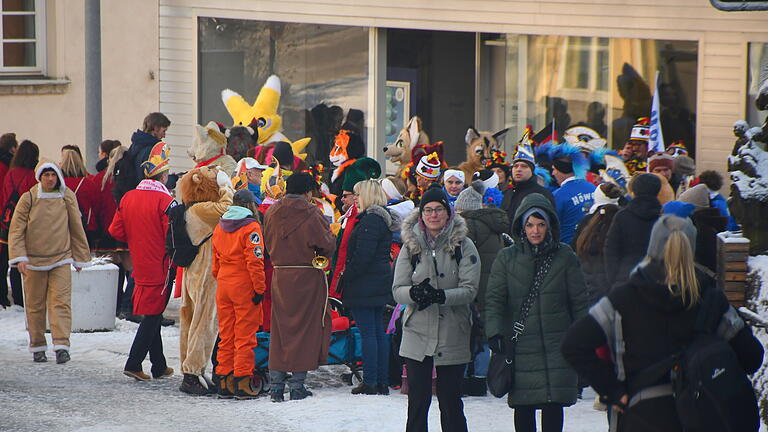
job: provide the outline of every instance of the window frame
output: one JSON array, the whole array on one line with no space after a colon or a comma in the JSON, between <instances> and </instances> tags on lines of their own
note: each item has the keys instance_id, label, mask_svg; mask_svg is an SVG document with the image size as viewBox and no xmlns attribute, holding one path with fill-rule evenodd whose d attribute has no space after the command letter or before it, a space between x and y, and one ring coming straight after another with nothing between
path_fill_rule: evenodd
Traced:
<instances>
[{"instance_id":1,"label":"window frame","mask_svg":"<svg viewBox=\"0 0 768 432\"><path fill-rule=\"evenodd\" d=\"M34 11L13 11L5 12L0 5L0 77L22 75L45 75L46 67L46 37L45 0L34 0ZM2 18L7 15L12 16L26 16L33 15L35 18L35 37L32 39L8 39L9 41L20 42L34 42L35 46L35 66L3 66L3 45L7 42L3 39Z\"/></svg>"}]
</instances>

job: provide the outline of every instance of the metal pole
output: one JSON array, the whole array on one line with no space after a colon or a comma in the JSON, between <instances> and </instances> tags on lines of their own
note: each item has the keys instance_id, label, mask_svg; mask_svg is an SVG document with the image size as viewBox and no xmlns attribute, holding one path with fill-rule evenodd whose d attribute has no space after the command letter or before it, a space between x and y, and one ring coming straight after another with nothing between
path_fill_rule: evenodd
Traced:
<instances>
[{"instance_id":1,"label":"metal pole","mask_svg":"<svg viewBox=\"0 0 768 432\"><path fill-rule=\"evenodd\" d=\"M98 148L102 138L102 90L101 65L100 4L100 0L85 0L84 20L85 26L85 152L87 167L90 172L95 172L95 166L98 159Z\"/></svg>"}]
</instances>

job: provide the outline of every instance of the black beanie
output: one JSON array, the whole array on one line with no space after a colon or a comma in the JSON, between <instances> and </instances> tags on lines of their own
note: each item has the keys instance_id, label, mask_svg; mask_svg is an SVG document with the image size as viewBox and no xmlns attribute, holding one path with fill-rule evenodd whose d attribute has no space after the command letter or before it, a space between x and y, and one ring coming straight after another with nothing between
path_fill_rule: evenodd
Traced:
<instances>
[{"instance_id":1,"label":"black beanie","mask_svg":"<svg viewBox=\"0 0 768 432\"><path fill-rule=\"evenodd\" d=\"M273 151L273 155L277 158L281 166L289 166L293 169L293 159L294 155L290 144L284 141L280 141L275 143Z\"/></svg>"},{"instance_id":2,"label":"black beanie","mask_svg":"<svg viewBox=\"0 0 768 432\"><path fill-rule=\"evenodd\" d=\"M574 172L572 162L565 159L556 159L552 161L552 163L554 168L561 172L565 174L569 174Z\"/></svg>"},{"instance_id":3,"label":"black beanie","mask_svg":"<svg viewBox=\"0 0 768 432\"><path fill-rule=\"evenodd\" d=\"M424 209L425 205L431 202L438 202L446 208L448 215L452 214L451 213L451 207L448 201L446 194L441 186L435 184L427 189L422 196L420 201L419 208L420 213L422 213Z\"/></svg>"},{"instance_id":4,"label":"black beanie","mask_svg":"<svg viewBox=\"0 0 768 432\"><path fill-rule=\"evenodd\" d=\"M661 189L661 180L654 174L647 173L640 175L632 181L631 188L632 192L636 197L643 196L647 196L656 197Z\"/></svg>"},{"instance_id":5,"label":"black beanie","mask_svg":"<svg viewBox=\"0 0 768 432\"><path fill-rule=\"evenodd\" d=\"M286 193L289 194L302 195L314 190L316 187L316 183L311 174L304 172L299 172L293 174L286 179Z\"/></svg>"}]
</instances>

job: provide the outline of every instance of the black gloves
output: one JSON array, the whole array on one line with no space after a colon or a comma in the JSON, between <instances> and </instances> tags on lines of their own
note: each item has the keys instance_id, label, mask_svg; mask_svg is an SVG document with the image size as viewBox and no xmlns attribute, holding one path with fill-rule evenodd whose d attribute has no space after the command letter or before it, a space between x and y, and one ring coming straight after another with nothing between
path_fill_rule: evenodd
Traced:
<instances>
[{"instance_id":1,"label":"black gloves","mask_svg":"<svg viewBox=\"0 0 768 432\"><path fill-rule=\"evenodd\" d=\"M255 305L259 305L262 301L264 296L262 295L264 294L255 294L252 299L253 304Z\"/></svg>"},{"instance_id":2,"label":"black gloves","mask_svg":"<svg viewBox=\"0 0 768 432\"><path fill-rule=\"evenodd\" d=\"M503 335L495 335L488 339L488 345L490 350L495 354L501 354L504 352L503 341Z\"/></svg>"},{"instance_id":3,"label":"black gloves","mask_svg":"<svg viewBox=\"0 0 768 432\"><path fill-rule=\"evenodd\" d=\"M424 310L432 304L444 304L446 300L445 292L442 290L436 289L429 284L431 278L427 278L417 285L412 286L409 292L411 297L418 306L419 311Z\"/></svg>"}]
</instances>

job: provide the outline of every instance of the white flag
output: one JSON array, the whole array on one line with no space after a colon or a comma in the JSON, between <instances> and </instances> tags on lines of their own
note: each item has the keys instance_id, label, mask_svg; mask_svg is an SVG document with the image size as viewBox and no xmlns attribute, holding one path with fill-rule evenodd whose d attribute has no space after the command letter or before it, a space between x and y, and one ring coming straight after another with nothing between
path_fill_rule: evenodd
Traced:
<instances>
[{"instance_id":1,"label":"white flag","mask_svg":"<svg viewBox=\"0 0 768 432\"><path fill-rule=\"evenodd\" d=\"M650 119L649 141L648 152L661 153L665 152L665 147L660 119L659 86L660 82L658 70L656 73L654 93L652 103Z\"/></svg>"}]
</instances>

